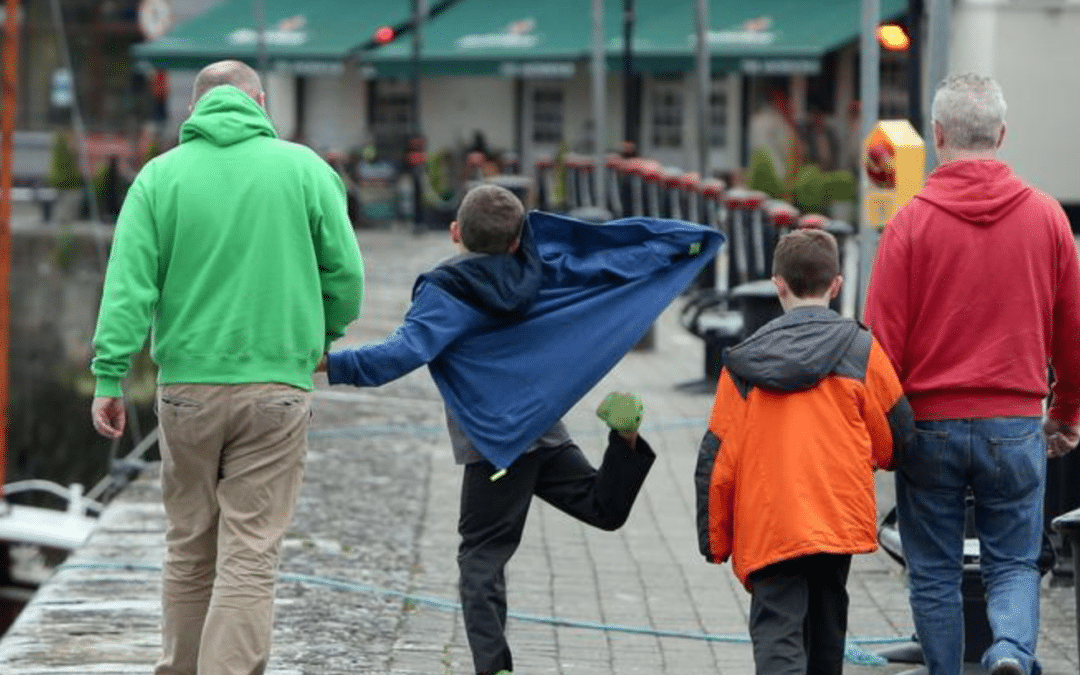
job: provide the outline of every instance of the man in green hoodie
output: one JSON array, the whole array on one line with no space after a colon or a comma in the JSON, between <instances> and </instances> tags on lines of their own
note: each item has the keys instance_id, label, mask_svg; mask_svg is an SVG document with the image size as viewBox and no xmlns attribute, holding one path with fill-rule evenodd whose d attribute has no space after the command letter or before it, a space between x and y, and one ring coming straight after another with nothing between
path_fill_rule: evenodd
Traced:
<instances>
[{"instance_id":1,"label":"man in green hoodie","mask_svg":"<svg viewBox=\"0 0 1080 675\"><path fill-rule=\"evenodd\" d=\"M292 516L303 473L313 371L320 358L359 313L363 287L363 264L346 211L344 185L328 164L308 148L280 140L263 106L264 98L258 75L242 62L222 61L204 67L195 80L190 117L181 125L179 146L148 163L134 180L117 221L94 340L96 389L91 420L105 437L118 438L126 425L120 382L151 331L151 354L159 370L158 404L163 498L168 521L163 579L163 656L155 675L252 675L264 672L270 649L274 587L281 541Z\"/></svg>"}]
</instances>

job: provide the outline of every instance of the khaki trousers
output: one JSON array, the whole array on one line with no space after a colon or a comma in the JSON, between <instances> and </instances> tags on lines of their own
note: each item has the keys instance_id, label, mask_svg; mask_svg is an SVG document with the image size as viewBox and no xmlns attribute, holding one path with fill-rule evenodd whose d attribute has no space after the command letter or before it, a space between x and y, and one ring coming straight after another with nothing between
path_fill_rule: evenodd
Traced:
<instances>
[{"instance_id":1,"label":"khaki trousers","mask_svg":"<svg viewBox=\"0 0 1080 675\"><path fill-rule=\"evenodd\" d=\"M163 583L163 658L155 670L156 675L260 675L267 666L273 625L273 600L281 542L291 519L302 480L312 393L281 384L222 385L178 384L158 388L163 499L168 522Z\"/></svg>"}]
</instances>

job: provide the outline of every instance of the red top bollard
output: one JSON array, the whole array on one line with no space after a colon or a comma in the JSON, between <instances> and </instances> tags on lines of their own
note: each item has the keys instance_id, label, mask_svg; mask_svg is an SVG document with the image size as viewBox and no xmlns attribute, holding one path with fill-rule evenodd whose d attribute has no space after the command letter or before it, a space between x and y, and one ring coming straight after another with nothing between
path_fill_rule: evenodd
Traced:
<instances>
[{"instance_id":1,"label":"red top bollard","mask_svg":"<svg viewBox=\"0 0 1080 675\"><path fill-rule=\"evenodd\" d=\"M690 171L689 173L683 174L680 180L680 186L684 191L691 192L697 192L701 181L700 175Z\"/></svg>"},{"instance_id":2,"label":"red top bollard","mask_svg":"<svg viewBox=\"0 0 1080 675\"><path fill-rule=\"evenodd\" d=\"M664 172L660 164L654 161L649 161L647 165L643 169L641 174L646 181L660 183L664 176Z\"/></svg>"},{"instance_id":3,"label":"red top bollard","mask_svg":"<svg viewBox=\"0 0 1080 675\"><path fill-rule=\"evenodd\" d=\"M785 202L778 200L774 200L767 203L765 209L768 216L773 225L777 228L790 228L795 227L799 219L799 211L793 206Z\"/></svg>"},{"instance_id":4,"label":"red top bollard","mask_svg":"<svg viewBox=\"0 0 1080 675\"><path fill-rule=\"evenodd\" d=\"M726 184L720 179L713 178L701 180L698 186L700 194L707 199L720 201L726 188Z\"/></svg>"},{"instance_id":5,"label":"red top bollard","mask_svg":"<svg viewBox=\"0 0 1080 675\"><path fill-rule=\"evenodd\" d=\"M648 160L637 158L624 159L624 163L625 171L632 175L642 176L648 164Z\"/></svg>"},{"instance_id":6,"label":"red top bollard","mask_svg":"<svg viewBox=\"0 0 1080 675\"><path fill-rule=\"evenodd\" d=\"M407 163L413 167L425 164L426 160L426 154L422 151L418 151L414 150L407 153Z\"/></svg>"},{"instance_id":7,"label":"red top bollard","mask_svg":"<svg viewBox=\"0 0 1080 675\"><path fill-rule=\"evenodd\" d=\"M765 193L758 191L741 188L735 188L727 192L724 197L724 205L731 209L755 210L762 206L768 197Z\"/></svg>"},{"instance_id":8,"label":"red top bollard","mask_svg":"<svg viewBox=\"0 0 1080 675\"><path fill-rule=\"evenodd\" d=\"M831 220L825 216L818 214L806 214L799 218L798 223L798 228L826 229Z\"/></svg>"},{"instance_id":9,"label":"red top bollard","mask_svg":"<svg viewBox=\"0 0 1080 675\"><path fill-rule=\"evenodd\" d=\"M683 174L677 170L661 170L661 180L664 186L669 189L676 189L681 187L682 179Z\"/></svg>"},{"instance_id":10,"label":"red top bollard","mask_svg":"<svg viewBox=\"0 0 1080 675\"><path fill-rule=\"evenodd\" d=\"M753 190L749 190L746 198L747 202L746 208L753 210L761 208L769 198L767 194L761 191Z\"/></svg>"}]
</instances>

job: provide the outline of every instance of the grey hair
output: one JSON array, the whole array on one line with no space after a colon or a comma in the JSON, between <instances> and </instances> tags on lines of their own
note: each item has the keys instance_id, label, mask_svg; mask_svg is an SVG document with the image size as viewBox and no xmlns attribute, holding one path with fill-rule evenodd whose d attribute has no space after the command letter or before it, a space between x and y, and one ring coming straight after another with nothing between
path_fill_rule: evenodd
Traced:
<instances>
[{"instance_id":1,"label":"grey hair","mask_svg":"<svg viewBox=\"0 0 1080 675\"><path fill-rule=\"evenodd\" d=\"M934 96L932 106L932 119L941 126L946 146L962 150L988 150L997 147L1005 121L1006 105L1000 86L992 78L969 73L950 76L941 82Z\"/></svg>"}]
</instances>

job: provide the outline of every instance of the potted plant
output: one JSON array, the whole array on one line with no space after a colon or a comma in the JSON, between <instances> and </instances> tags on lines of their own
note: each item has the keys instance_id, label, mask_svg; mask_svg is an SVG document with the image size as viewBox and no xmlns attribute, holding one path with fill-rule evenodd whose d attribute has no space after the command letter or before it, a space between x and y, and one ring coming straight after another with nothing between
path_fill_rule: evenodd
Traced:
<instances>
[{"instance_id":1,"label":"potted plant","mask_svg":"<svg viewBox=\"0 0 1080 675\"><path fill-rule=\"evenodd\" d=\"M750 189L763 192L775 199L783 198L783 187L769 152L763 148L755 149L751 156L748 169L748 185Z\"/></svg>"},{"instance_id":2,"label":"potted plant","mask_svg":"<svg viewBox=\"0 0 1080 675\"><path fill-rule=\"evenodd\" d=\"M794 206L802 213L826 214L829 199L823 172L815 165L807 165L800 168L796 175L794 186Z\"/></svg>"},{"instance_id":3,"label":"potted plant","mask_svg":"<svg viewBox=\"0 0 1080 675\"><path fill-rule=\"evenodd\" d=\"M53 219L58 222L70 222L76 219L81 210L83 183L75 153L66 134L57 131L52 146L48 179L49 185L57 190L56 204L52 211Z\"/></svg>"},{"instance_id":4,"label":"potted plant","mask_svg":"<svg viewBox=\"0 0 1080 675\"><path fill-rule=\"evenodd\" d=\"M856 182L853 173L847 170L840 169L823 173L823 179L828 200L828 215L835 220L839 220L854 224L856 211Z\"/></svg>"}]
</instances>

